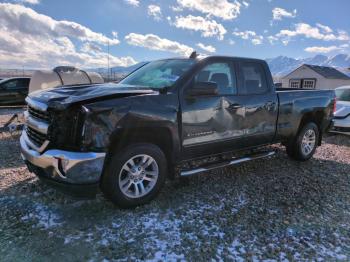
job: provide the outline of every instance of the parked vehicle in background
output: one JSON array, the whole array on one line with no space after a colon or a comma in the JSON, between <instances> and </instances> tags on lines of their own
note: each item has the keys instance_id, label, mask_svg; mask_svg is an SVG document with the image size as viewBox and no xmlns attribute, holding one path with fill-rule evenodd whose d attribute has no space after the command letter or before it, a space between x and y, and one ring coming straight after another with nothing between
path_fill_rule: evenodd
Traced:
<instances>
[{"instance_id":1,"label":"parked vehicle in background","mask_svg":"<svg viewBox=\"0 0 350 262\"><path fill-rule=\"evenodd\" d=\"M336 109L334 115L333 127L331 131L332 132L337 133L350 134L350 86L342 86L344 87L340 87L335 90L336 96Z\"/></svg>"},{"instance_id":2,"label":"parked vehicle in background","mask_svg":"<svg viewBox=\"0 0 350 262\"><path fill-rule=\"evenodd\" d=\"M27 97L29 88L30 81L30 77L13 77L15 78L11 78L5 79L0 81L0 106L9 105L14 105L25 104L25 98Z\"/></svg>"},{"instance_id":3,"label":"parked vehicle in background","mask_svg":"<svg viewBox=\"0 0 350 262\"><path fill-rule=\"evenodd\" d=\"M131 207L147 203L157 195L167 178L182 177L259 158L271 156L274 152L265 149L264 146L274 143L281 143L285 145L289 156L297 161L305 161L311 158L322 141L322 135L329 127L333 116L334 98L334 91L324 90L304 90L288 88L276 89L269 69L265 61L254 59L214 56L199 58L193 53L190 58L167 59L151 62L132 73L117 84L84 85L70 86L31 93L28 97L27 125L20 139L22 157L25 161L29 170L42 179L70 187L101 188L105 195L115 203L123 207ZM195 159L202 159L212 157L210 162L204 160L200 166L193 165Z\"/></svg>"},{"instance_id":4,"label":"parked vehicle in background","mask_svg":"<svg viewBox=\"0 0 350 262\"><path fill-rule=\"evenodd\" d=\"M88 72L75 67L67 66L58 66L51 70L37 70L33 73L29 87L29 93L41 90L49 89L53 88L60 87L67 85L77 85L96 84L100 84L104 83L103 78L98 73L94 72Z\"/></svg>"}]
</instances>

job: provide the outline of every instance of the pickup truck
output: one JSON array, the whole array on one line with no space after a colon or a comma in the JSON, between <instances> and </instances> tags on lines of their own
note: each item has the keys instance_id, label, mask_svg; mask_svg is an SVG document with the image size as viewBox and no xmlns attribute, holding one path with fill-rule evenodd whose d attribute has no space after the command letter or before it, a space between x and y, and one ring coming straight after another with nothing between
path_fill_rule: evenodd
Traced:
<instances>
[{"instance_id":1,"label":"pickup truck","mask_svg":"<svg viewBox=\"0 0 350 262\"><path fill-rule=\"evenodd\" d=\"M335 99L334 91L289 89L276 89L266 62L257 59L217 56L199 57L193 55L189 58L177 58L160 60L151 62L134 71L119 83L66 86L59 88L31 93L27 98L26 126L20 138L21 154L29 170L41 178L72 189L77 188L85 190L101 189L105 196L121 207L132 207L144 204L155 198L168 178L185 177L214 169L264 157L271 156L274 152L266 149L266 145L280 143L286 146L287 153L293 160L304 161L310 159L321 142L323 133L329 128L333 115Z\"/></svg>"}]
</instances>

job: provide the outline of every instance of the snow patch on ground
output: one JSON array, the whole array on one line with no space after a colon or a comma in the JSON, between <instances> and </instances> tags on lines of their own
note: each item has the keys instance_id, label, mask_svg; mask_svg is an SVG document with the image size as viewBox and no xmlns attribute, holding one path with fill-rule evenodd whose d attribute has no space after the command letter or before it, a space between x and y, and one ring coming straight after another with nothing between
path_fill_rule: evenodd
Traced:
<instances>
[{"instance_id":1,"label":"snow patch on ground","mask_svg":"<svg viewBox=\"0 0 350 262\"><path fill-rule=\"evenodd\" d=\"M35 204L34 205L34 210L27 214L22 217L21 218L22 221L27 222L32 222L36 223L32 226L35 227L49 229L54 227L61 226L63 223L60 216L54 211L48 207L44 205L37 203Z\"/></svg>"}]
</instances>

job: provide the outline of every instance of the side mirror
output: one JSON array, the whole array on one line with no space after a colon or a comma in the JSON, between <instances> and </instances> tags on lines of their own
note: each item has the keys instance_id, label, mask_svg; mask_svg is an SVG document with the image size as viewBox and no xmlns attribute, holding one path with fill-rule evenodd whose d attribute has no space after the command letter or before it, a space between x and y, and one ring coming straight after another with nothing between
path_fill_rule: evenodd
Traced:
<instances>
[{"instance_id":1,"label":"side mirror","mask_svg":"<svg viewBox=\"0 0 350 262\"><path fill-rule=\"evenodd\" d=\"M217 83L213 82L196 82L191 88L187 90L187 95L192 97L199 96L217 95L219 92Z\"/></svg>"}]
</instances>

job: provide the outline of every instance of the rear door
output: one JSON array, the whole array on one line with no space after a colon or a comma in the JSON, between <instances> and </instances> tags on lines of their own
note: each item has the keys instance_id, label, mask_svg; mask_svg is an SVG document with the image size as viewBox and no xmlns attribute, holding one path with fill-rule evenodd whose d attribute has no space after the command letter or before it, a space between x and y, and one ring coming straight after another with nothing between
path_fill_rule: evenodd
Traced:
<instances>
[{"instance_id":1,"label":"rear door","mask_svg":"<svg viewBox=\"0 0 350 262\"><path fill-rule=\"evenodd\" d=\"M243 121L241 127L245 142L245 146L248 147L271 143L275 136L276 126L278 114L278 99L270 76L266 69L266 65L262 62L252 61L243 61L245 60L237 62L238 90L239 101L244 111Z\"/></svg>"}]
</instances>

